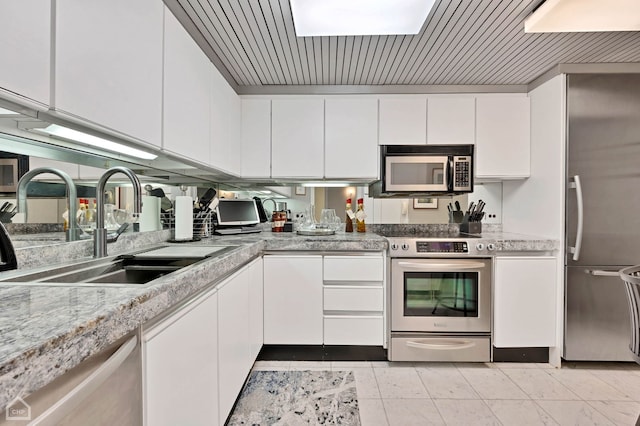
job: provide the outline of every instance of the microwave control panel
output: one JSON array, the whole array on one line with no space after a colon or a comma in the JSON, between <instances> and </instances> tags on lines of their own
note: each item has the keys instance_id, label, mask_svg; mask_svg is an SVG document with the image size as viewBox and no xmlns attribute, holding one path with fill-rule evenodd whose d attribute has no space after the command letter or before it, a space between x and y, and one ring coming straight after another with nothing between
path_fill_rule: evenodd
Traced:
<instances>
[{"instance_id":1,"label":"microwave control panel","mask_svg":"<svg viewBox=\"0 0 640 426\"><path fill-rule=\"evenodd\" d=\"M460 191L471 190L471 177L473 172L471 162L472 157L468 156L454 156L454 186L453 191Z\"/></svg>"}]
</instances>

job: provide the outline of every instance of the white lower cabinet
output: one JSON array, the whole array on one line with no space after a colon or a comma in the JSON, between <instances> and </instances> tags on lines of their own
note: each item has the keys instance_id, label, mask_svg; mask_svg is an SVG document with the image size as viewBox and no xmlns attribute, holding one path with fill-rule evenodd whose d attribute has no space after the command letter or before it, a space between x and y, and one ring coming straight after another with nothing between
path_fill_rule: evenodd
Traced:
<instances>
[{"instance_id":1,"label":"white lower cabinet","mask_svg":"<svg viewBox=\"0 0 640 426\"><path fill-rule=\"evenodd\" d=\"M494 272L493 338L495 346L500 348L513 347L555 347L556 341L557 258L550 256L499 256L495 258Z\"/></svg>"},{"instance_id":2,"label":"white lower cabinet","mask_svg":"<svg viewBox=\"0 0 640 426\"><path fill-rule=\"evenodd\" d=\"M218 286L218 360L219 366L218 370L219 380L218 384L219 404L219 424L224 424L231 410L254 361L251 357L249 330L249 273L247 267L226 280Z\"/></svg>"},{"instance_id":3,"label":"white lower cabinet","mask_svg":"<svg viewBox=\"0 0 640 426\"><path fill-rule=\"evenodd\" d=\"M249 329L250 351L251 359L255 361L262 347L264 339L263 326L264 298L263 275L263 258L259 258L248 265L249 312Z\"/></svg>"},{"instance_id":4,"label":"white lower cabinet","mask_svg":"<svg viewBox=\"0 0 640 426\"><path fill-rule=\"evenodd\" d=\"M378 346L384 344L384 258L379 254L368 254L366 255L332 255L324 256L323 263L323 325L324 329L323 340L325 345L365 345Z\"/></svg>"},{"instance_id":5,"label":"white lower cabinet","mask_svg":"<svg viewBox=\"0 0 640 426\"><path fill-rule=\"evenodd\" d=\"M262 344L262 259L257 259L215 286L215 288L191 301L169 317L147 328L143 327L144 385L144 423L149 426L166 425L224 425L259 352Z\"/></svg>"},{"instance_id":6,"label":"white lower cabinet","mask_svg":"<svg viewBox=\"0 0 640 426\"><path fill-rule=\"evenodd\" d=\"M287 255L264 255L264 344L299 344L320 345L323 341L322 269L322 255L295 256Z\"/></svg>"},{"instance_id":7,"label":"white lower cabinet","mask_svg":"<svg viewBox=\"0 0 640 426\"><path fill-rule=\"evenodd\" d=\"M192 302L170 317L143 331L144 423L149 426L186 424L191 425L209 425L216 424L219 417L218 406L218 317L217 313L218 303L217 290L213 290Z\"/></svg>"}]
</instances>

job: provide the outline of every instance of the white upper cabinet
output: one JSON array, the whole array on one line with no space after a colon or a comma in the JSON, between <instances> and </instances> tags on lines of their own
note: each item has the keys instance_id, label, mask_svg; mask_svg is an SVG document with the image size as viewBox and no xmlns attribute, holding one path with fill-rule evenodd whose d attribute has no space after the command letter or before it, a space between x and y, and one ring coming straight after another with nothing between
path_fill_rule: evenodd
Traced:
<instances>
[{"instance_id":1,"label":"white upper cabinet","mask_svg":"<svg viewBox=\"0 0 640 426\"><path fill-rule=\"evenodd\" d=\"M253 178L269 178L271 174L271 99L261 99L243 98L241 109L241 154L242 167L241 172L242 177Z\"/></svg>"},{"instance_id":2,"label":"white upper cabinet","mask_svg":"<svg viewBox=\"0 0 640 426\"><path fill-rule=\"evenodd\" d=\"M477 118L476 133L475 174L477 178L500 178L504 179L517 178L524 178L530 176L530 106L529 97L524 96L479 96L476 100L476 114Z\"/></svg>"},{"instance_id":3,"label":"white upper cabinet","mask_svg":"<svg viewBox=\"0 0 640 426\"><path fill-rule=\"evenodd\" d=\"M320 98L276 99L272 100L272 146L271 155L272 177L277 178L297 177L304 178L322 178L324 174L324 100Z\"/></svg>"},{"instance_id":4,"label":"white upper cabinet","mask_svg":"<svg viewBox=\"0 0 640 426\"><path fill-rule=\"evenodd\" d=\"M378 111L378 103L376 98L326 98L325 103L325 178L376 178L379 170L378 157L378 131L377 127Z\"/></svg>"},{"instance_id":5,"label":"white upper cabinet","mask_svg":"<svg viewBox=\"0 0 640 426\"><path fill-rule=\"evenodd\" d=\"M444 96L442 97L429 97L428 102L427 125L427 144L475 144L475 97L458 97Z\"/></svg>"},{"instance_id":6,"label":"white upper cabinet","mask_svg":"<svg viewBox=\"0 0 640 426\"><path fill-rule=\"evenodd\" d=\"M212 89L210 102L211 108L210 132L211 140L210 164L219 170L235 175L240 175L241 169L241 102L239 97L215 67L209 62L210 71L212 75Z\"/></svg>"},{"instance_id":7,"label":"white upper cabinet","mask_svg":"<svg viewBox=\"0 0 640 426\"><path fill-rule=\"evenodd\" d=\"M6 96L18 95L49 106L50 90L50 43L51 21L51 0L21 0L0 2L0 58L2 58L2 69L0 73L0 91Z\"/></svg>"},{"instance_id":8,"label":"white upper cabinet","mask_svg":"<svg viewBox=\"0 0 640 426\"><path fill-rule=\"evenodd\" d=\"M393 98L381 98L379 101L379 145L402 145L406 144L417 145L427 144L427 99L423 97L408 96Z\"/></svg>"},{"instance_id":9,"label":"white upper cabinet","mask_svg":"<svg viewBox=\"0 0 640 426\"><path fill-rule=\"evenodd\" d=\"M126 0L101 0L97 1L65 0L56 3L55 75L55 89L54 108L157 146L161 144L162 85L163 4L155 0L142 0L133 2ZM33 17L29 15L28 29L40 31L39 25L31 21ZM27 67L21 71L34 72ZM48 52L41 52L46 58ZM21 49L20 54L28 50Z\"/></svg>"},{"instance_id":10,"label":"white upper cabinet","mask_svg":"<svg viewBox=\"0 0 640 426\"><path fill-rule=\"evenodd\" d=\"M164 95L163 148L204 164L208 164L210 160L210 103L213 81L211 71L212 64L190 36L167 8L165 15Z\"/></svg>"}]
</instances>

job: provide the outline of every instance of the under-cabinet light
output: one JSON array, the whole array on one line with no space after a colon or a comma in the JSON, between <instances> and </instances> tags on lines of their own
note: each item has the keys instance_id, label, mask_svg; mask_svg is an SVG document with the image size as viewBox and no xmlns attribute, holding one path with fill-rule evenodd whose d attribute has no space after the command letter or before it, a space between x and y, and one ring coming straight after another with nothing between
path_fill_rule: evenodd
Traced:
<instances>
[{"instance_id":1,"label":"under-cabinet light","mask_svg":"<svg viewBox=\"0 0 640 426\"><path fill-rule=\"evenodd\" d=\"M524 27L526 33L554 32L593 32L616 31L640 31L640 1L636 0L546 0L525 20Z\"/></svg>"},{"instance_id":2,"label":"under-cabinet light","mask_svg":"<svg viewBox=\"0 0 640 426\"><path fill-rule=\"evenodd\" d=\"M301 0L291 0L291 9L297 37L314 36L332 36L379 35L417 34L421 29L436 0Z\"/></svg>"},{"instance_id":3,"label":"under-cabinet light","mask_svg":"<svg viewBox=\"0 0 640 426\"><path fill-rule=\"evenodd\" d=\"M16 115L20 115L20 114L14 111L8 110L9 109L0 108L0 116L5 115L9 115L13 116Z\"/></svg>"},{"instance_id":4,"label":"under-cabinet light","mask_svg":"<svg viewBox=\"0 0 640 426\"><path fill-rule=\"evenodd\" d=\"M298 186L309 187L346 187L351 186L351 184L346 182L305 182Z\"/></svg>"},{"instance_id":5,"label":"under-cabinet light","mask_svg":"<svg viewBox=\"0 0 640 426\"><path fill-rule=\"evenodd\" d=\"M54 124L52 124L45 128L32 129L57 137L70 140L75 142L79 142L94 147L121 154L123 154L146 160L153 160L157 158L157 155L111 141L82 132Z\"/></svg>"}]
</instances>

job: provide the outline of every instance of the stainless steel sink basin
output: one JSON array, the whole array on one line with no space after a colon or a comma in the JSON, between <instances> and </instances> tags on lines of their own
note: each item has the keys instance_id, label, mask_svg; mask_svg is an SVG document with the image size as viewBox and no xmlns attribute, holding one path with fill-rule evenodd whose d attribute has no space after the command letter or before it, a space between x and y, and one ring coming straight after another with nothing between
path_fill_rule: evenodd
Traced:
<instances>
[{"instance_id":1,"label":"stainless steel sink basin","mask_svg":"<svg viewBox=\"0 0 640 426\"><path fill-rule=\"evenodd\" d=\"M14 273L0 280L0 284L11 283L31 283L39 285L85 285L127 285L131 284L144 285L156 279L208 258L219 256L237 246L209 246L210 251L205 249L193 250L173 250L170 245L162 247L131 254L101 259L97 259L70 265L27 273Z\"/></svg>"}]
</instances>

